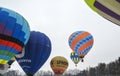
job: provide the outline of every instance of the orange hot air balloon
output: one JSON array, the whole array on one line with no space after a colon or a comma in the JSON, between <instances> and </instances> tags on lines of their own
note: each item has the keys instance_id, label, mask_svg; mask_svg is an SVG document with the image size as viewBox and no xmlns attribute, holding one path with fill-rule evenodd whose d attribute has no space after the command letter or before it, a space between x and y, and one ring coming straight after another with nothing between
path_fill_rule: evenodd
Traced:
<instances>
[{"instance_id":1,"label":"orange hot air balloon","mask_svg":"<svg viewBox=\"0 0 120 76\"><path fill-rule=\"evenodd\" d=\"M62 75L66 70L68 67L68 62L66 58L61 56L57 56L53 58L52 59L50 63L50 65L52 69L55 74L55 76L62 76Z\"/></svg>"},{"instance_id":2,"label":"orange hot air balloon","mask_svg":"<svg viewBox=\"0 0 120 76\"><path fill-rule=\"evenodd\" d=\"M80 57L81 59L82 57L82 61L83 63L83 59L85 55L89 52L93 45L93 40L94 42L93 37L89 32L83 31L77 31L73 33L72 33L69 38L68 40L70 48L75 52L75 54L79 55Z\"/></svg>"}]
</instances>

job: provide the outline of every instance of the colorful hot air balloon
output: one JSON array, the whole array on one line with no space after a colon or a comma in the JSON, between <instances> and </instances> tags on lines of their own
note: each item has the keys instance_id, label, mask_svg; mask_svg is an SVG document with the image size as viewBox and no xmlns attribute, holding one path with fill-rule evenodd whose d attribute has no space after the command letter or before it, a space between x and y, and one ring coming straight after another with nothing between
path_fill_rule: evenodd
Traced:
<instances>
[{"instance_id":1,"label":"colorful hot air balloon","mask_svg":"<svg viewBox=\"0 0 120 76\"><path fill-rule=\"evenodd\" d=\"M4 8L0 7L0 64L7 64L9 60L17 54L22 51L22 49L27 42L29 38L30 33L30 29L28 24L26 20L19 14L11 10Z\"/></svg>"},{"instance_id":2,"label":"colorful hot air balloon","mask_svg":"<svg viewBox=\"0 0 120 76\"><path fill-rule=\"evenodd\" d=\"M92 9L100 15L106 19L118 25L120 25L120 0L85 0L85 1L91 9Z\"/></svg>"},{"instance_id":3,"label":"colorful hot air balloon","mask_svg":"<svg viewBox=\"0 0 120 76\"><path fill-rule=\"evenodd\" d=\"M80 56L76 55L74 52L74 51L70 53L70 57L73 62L74 62L76 67L77 67L77 63L78 64L80 60Z\"/></svg>"},{"instance_id":4,"label":"colorful hot air balloon","mask_svg":"<svg viewBox=\"0 0 120 76\"><path fill-rule=\"evenodd\" d=\"M52 57L50 64L50 65L52 69L55 74L55 76L62 76L62 75L66 70L68 67L68 62L66 58L61 56L57 56L53 58Z\"/></svg>"},{"instance_id":5,"label":"colorful hot air balloon","mask_svg":"<svg viewBox=\"0 0 120 76\"><path fill-rule=\"evenodd\" d=\"M24 49L22 54L20 55L21 54L16 55L16 59L19 64L27 75L29 76L33 76L42 66L47 60L49 58L51 51L51 42L47 35L44 35L46 34L40 32L32 31L30 34L30 38Z\"/></svg>"},{"instance_id":6,"label":"colorful hot air balloon","mask_svg":"<svg viewBox=\"0 0 120 76\"><path fill-rule=\"evenodd\" d=\"M83 31L77 31L73 33L72 33L69 38L68 40L70 48L75 52L75 54L79 55L81 59L82 58L83 59L85 55L89 52L93 45L93 37L89 32ZM82 61L83 61L83 60L82 59Z\"/></svg>"}]
</instances>

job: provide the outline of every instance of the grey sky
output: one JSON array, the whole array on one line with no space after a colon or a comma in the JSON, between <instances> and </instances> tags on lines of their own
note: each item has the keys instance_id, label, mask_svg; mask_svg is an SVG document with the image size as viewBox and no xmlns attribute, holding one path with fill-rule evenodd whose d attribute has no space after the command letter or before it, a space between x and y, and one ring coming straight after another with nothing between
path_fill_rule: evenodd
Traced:
<instances>
[{"instance_id":1,"label":"grey sky","mask_svg":"<svg viewBox=\"0 0 120 76\"><path fill-rule=\"evenodd\" d=\"M81 31L81 30L90 32L93 35L94 39L94 44L90 52L85 56L84 60L85 62L83 63L79 62L77 69L83 70L90 66L96 66L98 63L103 62L108 63L116 59L120 56L120 32L120 27L107 20L100 16L89 8L85 3L84 0L0 0L0 6L3 7L11 9L17 12L25 17L28 22L30 26L31 30L34 30L42 32L49 36L52 42L52 51L50 56L46 63L39 69L42 70L51 70L50 65L49 66L51 58L55 56L63 56L67 58L69 62L69 66L68 69L73 69L77 68L74 65L74 64L70 58L70 54L72 50L70 48L68 44L68 38L70 34L76 31ZM15 68L19 66L16 61L11 67L11 69L20 70L21 72L21 68Z\"/></svg>"}]
</instances>

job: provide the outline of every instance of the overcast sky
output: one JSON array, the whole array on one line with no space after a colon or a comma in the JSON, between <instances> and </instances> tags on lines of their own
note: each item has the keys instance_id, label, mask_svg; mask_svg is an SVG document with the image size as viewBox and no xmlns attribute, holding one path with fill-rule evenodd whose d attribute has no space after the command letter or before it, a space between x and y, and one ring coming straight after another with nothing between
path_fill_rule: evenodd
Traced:
<instances>
[{"instance_id":1,"label":"overcast sky","mask_svg":"<svg viewBox=\"0 0 120 76\"><path fill-rule=\"evenodd\" d=\"M30 26L31 31L33 30L42 32L46 34L51 39L52 45L52 51L49 58L45 64L39 69L42 70L51 70L50 65L50 60L55 56L63 56L67 58L69 62L69 66L68 69L76 69L76 66L75 68L74 64L70 58L70 54L72 51L69 46L68 43L68 38L70 35L72 33L76 31L87 31L91 33L93 35L94 39L94 44L92 48L89 53L85 56L84 61L84 63L79 62L77 69L83 70L90 66L91 67L97 66L97 64L101 62L108 63L111 61L113 61L119 57L120 55L120 26L117 25L105 19L90 9L83 0L0 0L0 6L3 7L11 9L17 12L23 16L25 17L25 18L28 22ZM11 65L11 69L18 70L22 71L23 72L17 62L14 62L12 66Z\"/></svg>"}]
</instances>

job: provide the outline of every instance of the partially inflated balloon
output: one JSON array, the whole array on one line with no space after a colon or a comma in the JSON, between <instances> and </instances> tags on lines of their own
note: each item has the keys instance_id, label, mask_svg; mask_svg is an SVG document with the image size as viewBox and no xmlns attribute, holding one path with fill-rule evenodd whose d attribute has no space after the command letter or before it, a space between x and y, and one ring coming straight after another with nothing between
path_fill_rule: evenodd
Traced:
<instances>
[{"instance_id":1,"label":"partially inflated balloon","mask_svg":"<svg viewBox=\"0 0 120 76\"><path fill-rule=\"evenodd\" d=\"M53 58L52 57L50 64L51 67L55 74L55 76L60 76L65 72L68 67L68 62L66 58L61 56L57 56Z\"/></svg>"},{"instance_id":2,"label":"partially inflated balloon","mask_svg":"<svg viewBox=\"0 0 120 76\"><path fill-rule=\"evenodd\" d=\"M114 23L118 25L120 25L120 0L85 0L85 1L88 5L89 7L95 11L100 15L108 20L109 20Z\"/></svg>"},{"instance_id":3,"label":"partially inflated balloon","mask_svg":"<svg viewBox=\"0 0 120 76\"><path fill-rule=\"evenodd\" d=\"M83 31L77 31L73 33L70 35L70 36L68 40L70 48L75 52L75 54L79 55L82 59L88 52L89 52L93 45L93 37L89 32Z\"/></svg>"},{"instance_id":4,"label":"partially inflated balloon","mask_svg":"<svg viewBox=\"0 0 120 76\"><path fill-rule=\"evenodd\" d=\"M26 20L19 14L11 10L4 8L0 7L0 64L7 64L8 61L17 54L22 51L22 50L24 46L27 42L29 38L30 33L30 29L28 24Z\"/></svg>"},{"instance_id":5,"label":"partially inflated balloon","mask_svg":"<svg viewBox=\"0 0 120 76\"><path fill-rule=\"evenodd\" d=\"M80 56L79 56L73 52L71 52L70 55L71 60L75 63L75 66L77 66L77 64L78 64L80 60Z\"/></svg>"},{"instance_id":6,"label":"partially inflated balloon","mask_svg":"<svg viewBox=\"0 0 120 76\"><path fill-rule=\"evenodd\" d=\"M48 59L51 52L51 42L48 36L43 33L39 32L32 31L30 35L30 38L23 51L21 55L19 54L20 55L16 55L16 59L19 64L27 75L29 76L33 76L42 66L47 60Z\"/></svg>"}]
</instances>

